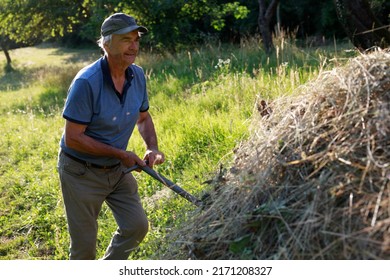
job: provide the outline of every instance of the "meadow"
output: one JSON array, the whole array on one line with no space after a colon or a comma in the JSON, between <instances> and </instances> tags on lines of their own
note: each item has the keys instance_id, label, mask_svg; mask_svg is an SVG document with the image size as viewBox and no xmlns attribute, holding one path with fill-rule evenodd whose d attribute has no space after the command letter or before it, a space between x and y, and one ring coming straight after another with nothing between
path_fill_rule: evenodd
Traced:
<instances>
[{"instance_id":1,"label":"meadow","mask_svg":"<svg viewBox=\"0 0 390 280\"><path fill-rule=\"evenodd\" d=\"M160 149L166 154L166 162L155 169L197 197L201 197L207 190L208 186L206 182L231 164L234 149L247 139L252 116L259 113L256 104L262 100L270 102L277 97L291 94L296 88L317 76L320 72L341 64L349 57L355 55L348 44L331 45L318 47L298 46L295 40L281 37L276 40L276 50L270 57L265 54L258 39L254 38L242 41L240 45L208 44L178 53L158 54L144 49L135 62L144 68L147 79L152 114L158 135ZM12 50L13 72L6 71L5 57L0 58L0 259L68 259L69 240L56 167L58 145L63 129L64 122L61 113L68 86L79 69L98 58L101 54L97 47L73 49L44 44L39 46ZM150 231L139 248L131 254L130 259L161 259L168 242L164 239L167 233L174 231L194 210L194 206L144 173L136 173L144 206L150 222ZM104 206L99 218L98 257L102 256L116 227L115 222L108 208ZM145 148L139 135L135 132L128 147L142 157Z\"/></svg>"}]
</instances>

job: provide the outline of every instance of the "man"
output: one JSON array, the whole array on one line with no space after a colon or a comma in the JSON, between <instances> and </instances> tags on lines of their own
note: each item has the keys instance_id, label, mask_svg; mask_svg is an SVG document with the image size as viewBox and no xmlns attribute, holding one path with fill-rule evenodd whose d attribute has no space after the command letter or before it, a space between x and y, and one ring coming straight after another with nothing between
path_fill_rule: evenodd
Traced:
<instances>
[{"instance_id":1,"label":"man","mask_svg":"<svg viewBox=\"0 0 390 280\"><path fill-rule=\"evenodd\" d=\"M70 259L96 259L97 220L102 204L106 202L115 217L118 227L102 259L127 259L131 251L138 246L148 232L148 222L138 194L138 186L131 173L124 174L123 170L136 164L144 166L148 163L150 167L164 162L164 155L158 149L157 137L151 116L148 111L149 106L144 73L140 67L134 64L139 48L140 35L148 31L145 27L137 25L133 17L119 12L107 18L102 24L99 45L104 50L104 56L79 72L70 86L63 113L65 120L65 128L60 144L58 168L71 242L70 249ZM143 160L134 153L125 149L136 124L147 147Z\"/></svg>"}]
</instances>

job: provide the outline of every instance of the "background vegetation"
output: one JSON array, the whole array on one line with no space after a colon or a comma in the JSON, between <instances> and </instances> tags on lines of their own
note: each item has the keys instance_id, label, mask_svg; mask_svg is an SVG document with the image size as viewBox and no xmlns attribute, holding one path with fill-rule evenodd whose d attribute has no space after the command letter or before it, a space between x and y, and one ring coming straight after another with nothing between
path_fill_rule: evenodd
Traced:
<instances>
[{"instance_id":1,"label":"background vegetation","mask_svg":"<svg viewBox=\"0 0 390 280\"><path fill-rule=\"evenodd\" d=\"M371 9L376 20L374 26L364 27L368 29L378 28L381 23L388 29L390 9L390 1L382 0L366 0L358 2L368 3L368 8L364 6L364 11L354 11L355 21L351 23L348 15L352 8L348 6L346 10L342 10L344 19L339 23L335 2L338 6L345 6L346 0L320 1L310 0L155 0L47 0L0 0L0 50L6 51L20 46L35 45L43 41L51 40L73 47L94 43L100 35L100 27L103 20L109 15L115 12L126 12L136 17L139 23L148 27L150 31L144 39L144 46L159 52L170 51L179 51L190 46L213 42L231 42L238 43L242 40L259 35L259 8L260 4L266 7L274 3L278 3L276 11L270 12L267 28L276 35L282 30L286 30L299 40L309 42L314 45L322 44L327 41L343 38L347 35L345 29L349 27L348 32L354 32L349 25L363 25L367 19L360 19L359 15ZM361 32L361 28L355 32ZM353 6L359 5L354 2Z\"/></svg>"}]
</instances>

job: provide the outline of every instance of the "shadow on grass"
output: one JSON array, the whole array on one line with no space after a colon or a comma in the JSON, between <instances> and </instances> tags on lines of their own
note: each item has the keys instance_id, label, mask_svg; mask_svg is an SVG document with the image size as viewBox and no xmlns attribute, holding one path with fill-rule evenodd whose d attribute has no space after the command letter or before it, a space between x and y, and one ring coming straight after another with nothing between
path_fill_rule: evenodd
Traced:
<instances>
[{"instance_id":1,"label":"shadow on grass","mask_svg":"<svg viewBox=\"0 0 390 280\"><path fill-rule=\"evenodd\" d=\"M55 49L47 54L49 62L45 65L35 66L36 67L28 66L21 66L18 64L12 64L8 66L5 64L1 65L0 74L0 91L14 91L30 85L38 80L44 80L46 75L55 75L63 72L64 69L76 67L81 68L80 64L83 64L92 62L101 56L100 49L96 46L87 46L83 48L77 48L54 47ZM53 44L42 44L34 47L41 50L47 48L53 49ZM60 59L62 63L60 67L50 64L51 59Z\"/></svg>"},{"instance_id":2,"label":"shadow on grass","mask_svg":"<svg viewBox=\"0 0 390 280\"><path fill-rule=\"evenodd\" d=\"M52 87L46 89L38 95L28 100L24 100L23 102L19 102L12 105L10 109L14 114L24 113L31 113L36 116L47 116L60 114L65 103L66 96L67 90L63 88L59 87Z\"/></svg>"},{"instance_id":3,"label":"shadow on grass","mask_svg":"<svg viewBox=\"0 0 390 280\"><path fill-rule=\"evenodd\" d=\"M54 55L66 56L65 60L64 58L65 63L69 64L84 63L89 63L97 59L101 56L101 52L99 48L97 46L95 47L89 47L80 49L64 48L59 48L53 52L53 56Z\"/></svg>"},{"instance_id":4,"label":"shadow on grass","mask_svg":"<svg viewBox=\"0 0 390 280\"><path fill-rule=\"evenodd\" d=\"M5 68L9 66L4 66L4 71L0 77L0 91L8 91L17 90L21 88L26 83L27 77L25 73L22 73L25 71L20 71L19 69L15 69L10 66L13 70L6 70Z\"/></svg>"},{"instance_id":5,"label":"shadow on grass","mask_svg":"<svg viewBox=\"0 0 390 280\"><path fill-rule=\"evenodd\" d=\"M66 99L67 91L61 88L51 88L49 89L48 89L39 96L38 100L38 104L39 110L43 111L46 114L48 114L61 111L64 105L65 99Z\"/></svg>"},{"instance_id":6,"label":"shadow on grass","mask_svg":"<svg viewBox=\"0 0 390 280\"><path fill-rule=\"evenodd\" d=\"M30 112L37 116L43 116L56 115L61 113L66 97L66 90L59 88L48 88L38 96L27 102L19 103L14 104L11 108L12 112L19 113L23 113Z\"/></svg>"}]
</instances>

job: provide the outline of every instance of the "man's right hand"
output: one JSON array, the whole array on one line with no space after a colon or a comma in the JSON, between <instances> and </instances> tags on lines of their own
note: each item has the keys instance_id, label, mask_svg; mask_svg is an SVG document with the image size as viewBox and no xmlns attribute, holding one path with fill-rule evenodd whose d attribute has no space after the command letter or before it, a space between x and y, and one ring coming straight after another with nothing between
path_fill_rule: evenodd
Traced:
<instances>
[{"instance_id":1,"label":"man's right hand","mask_svg":"<svg viewBox=\"0 0 390 280\"><path fill-rule=\"evenodd\" d=\"M134 153L130 151L125 151L122 156L121 159L122 163L127 167L131 167L137 164L140 166L144 166L146 165L145 161L144 161L140 158Z\"/></svg>"}]
</instances>

